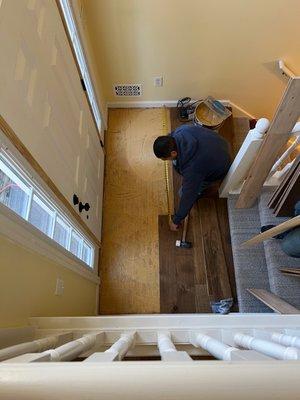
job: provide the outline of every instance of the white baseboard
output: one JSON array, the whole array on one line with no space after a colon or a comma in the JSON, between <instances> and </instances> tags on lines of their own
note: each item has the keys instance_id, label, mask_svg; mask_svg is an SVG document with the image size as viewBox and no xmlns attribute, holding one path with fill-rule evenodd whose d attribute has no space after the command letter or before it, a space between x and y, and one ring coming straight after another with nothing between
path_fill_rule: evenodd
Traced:
<instances>
[{"instance_id":1,"label":"white baseboard","mask_svg":"<svg viewBox=\"0 0 300 400\"><path fill-rule=\"evenodd\" d=\"M177 106L177 100L162 100L158 101L124 101L108 102L107 105L108 109L111 108L156 108L163 107L163 106L172 108ZM230 106L230 104L231 104L229 100L219 100L220 102L226 106ZM191 102L197 101L192 99Z\"/></svg>"},{"instance_id":2,"label":"white baseboard","mask_svg":"<svg viewBox=\"0 0 300 400\"><path fill-rule=\"evenodd\" d=\"M164 106L169 107L176 107L178 101L174 100L162 100L160 101L124 101L108 102L107 105L108 109L113 108L159 108Z\"/></svg>"},{"instance_id":3,"label":"white baseboard","mask_svg":"<svg viewBox=\"0 0 300 400\"><path fill-rule=\"evenodd\" d=\"M118 108L158 108L163 106L172 108L177 106L177 100L162 100L158 101L125 101L107 102L107 109ZM237 117L246 117L250 119L256 119L256 117L248 112L244 109L231 101L226 99L218 100L223 104L232 108L233 115ZM194 101L196 100L192 100L192 102Z\"/></svg>"},{"instance_id":4,"label":"white baseboard","mask_svg":"<svg viewBox=\"0 0 300 400\"><path fill-rule=\"evenodd\" d=\"M244 109L236 104L232 102L230 102L231 108L232 108L233 116L238 117L246 117L250 119L258 119L255 116L249 113Z\"/></svg>"}]
</instances>

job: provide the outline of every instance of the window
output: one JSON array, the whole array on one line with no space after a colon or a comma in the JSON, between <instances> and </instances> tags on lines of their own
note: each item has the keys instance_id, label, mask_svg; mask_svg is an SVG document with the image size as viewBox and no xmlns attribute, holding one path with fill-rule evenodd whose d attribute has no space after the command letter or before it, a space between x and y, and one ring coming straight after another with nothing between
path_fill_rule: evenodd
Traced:
<instances>
[{"instance_id":1,"label":"window","mask_svg":"<svg viewBox=\"0 0 300 400\"><path fill-rule=\"evenodd\" d=\"M98 129L99 131L101 128L101 119L100 112L95 94L86 60L78 31L76 25L71 6L69 0L60 0L61 7L64 15L65 22L67 26L69 34L80 70L82 78L84 82L87 94L92 110Z\"/></svg>"},{"instance_id":2,"label":"window","mask_svg":"<svg viewBox=\"0 0 300 400\"><path fill-rule=\"evenodd\" d=\"M37 185L22 168L6 149L1 148L0 153L0 202L12 210L17 214L68 251L81 260L88 266L93 268L95 248L58 206L52 202L42 188Z\"/></svg>"}]
</instances>

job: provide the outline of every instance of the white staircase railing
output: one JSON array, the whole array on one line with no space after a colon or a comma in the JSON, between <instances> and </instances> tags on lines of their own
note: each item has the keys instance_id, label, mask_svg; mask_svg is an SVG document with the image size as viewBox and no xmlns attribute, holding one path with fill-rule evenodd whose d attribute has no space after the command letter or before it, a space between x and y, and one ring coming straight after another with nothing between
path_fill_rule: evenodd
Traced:
<instances>
[{"instance_id":1,"label":"white staircase railing","mask_svg":"<svg viewBox=\"0 0 300 400\"><path fill-rule=\"evenodd\" d=\"M255 159L261 145L264 139L264 136L269 127L269 120L262 118L258 120L254 129L250 130L231 166L219 190L220 197L227 197L231 194L236 194L240 193L243 183L246 178L251 166ZM292 165L293 161L285 165L281 170L277 170L288 158L291 154L300 144L300 122L297 122L292 130L289 141L292 141L286 151L281 155L272 168L265 183L266 186L277 186L281 181Z\"/></svg>"},{"instance_id":2,"label":"white staircase railing","mask_svg":"<svg viewBox=\"0 0 300 400\"><path fill-rule=\"evenodd\" d=\"M226 316L211 314L157 315L139 315L96 317L34 318L30 319L36 339L19 344L18 327L13 334L17 344L0 350L4 362L0 362L0 398L26 400L35 398L77 400L84 398L95 400L100 397L106 400L121 397L125 400L153 399L162 400L166 398L192 400L199 397L200 390L203 398L223 398L224 393L230 393L231 400L256 397L271 400L278 391L285 394L284 399L297 398L299 393L300 315L263 314L230 314ZM160 361L141 361L153 356L160 357ZM0 331L0 346L8 341ZM251 376L251 391L249 387L249 376Z\"/></svg>"},{"instance_id":3,"label":"white staircase railing","mask_svg":"<svg viewBox=\"0 0 300 400\"><path fill-rule=\"evenodd\" d=\"M219 191L220 197L228 197L229 193L239 189L241 186L248 173L250 168L254 161L260 147L263 141L264 136L270 124L269 120L265 118L262 118L257 121L255 128L250 130L247 135L227 174L223 181Z\"/></svg>"},{"instance_id":4,"label":"white staircase railing","mask_svg":"<svg viewBox=\"0 0 300 400\"><path fill-rule=\"evenodd\" d=\"M126 355L134 356L153 355L160 356L162 361L192 361L192 356L209 354L217 359L231 361L236 360L261 359L261 354L272 358L289 359L298 359L300 352L300 315L250 314L231 314L225 317L211 314L191 314L174 316L165 315L153 316L144 316L65 318L36 318L31 320L35 323L39 338L34 340L5 348L0 350L0 361L23 362L50 361L61 362L74 360L79 357L86 362L93 362L122 361ZM179 352L176 347L183 346ZM0 330L0 348L1 346L1 328Z\"/></svg>"}]
</instances>

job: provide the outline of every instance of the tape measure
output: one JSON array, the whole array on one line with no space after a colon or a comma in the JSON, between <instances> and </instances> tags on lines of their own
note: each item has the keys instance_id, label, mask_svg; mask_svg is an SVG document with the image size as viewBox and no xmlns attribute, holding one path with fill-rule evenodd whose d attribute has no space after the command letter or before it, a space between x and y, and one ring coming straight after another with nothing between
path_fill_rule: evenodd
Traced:
<instances>
[{"instance_id":1,"label":"tape measure","mask_svg":"<svg viewBox=\"0 0 300 400\"><path fill-rule=\"evenodd\" d=\"M164 161L164 170L165 186L166 190L167 206L167 210L169 221L171 221L171 216L172 218L171 212L171 208L170 203L171 199L170 188L169 167L168 161ZM163 107L162 126L162 134L166 136L169 132L168 131L168 112L166 108L167 107Z\"/></svg>"}]
</instances>

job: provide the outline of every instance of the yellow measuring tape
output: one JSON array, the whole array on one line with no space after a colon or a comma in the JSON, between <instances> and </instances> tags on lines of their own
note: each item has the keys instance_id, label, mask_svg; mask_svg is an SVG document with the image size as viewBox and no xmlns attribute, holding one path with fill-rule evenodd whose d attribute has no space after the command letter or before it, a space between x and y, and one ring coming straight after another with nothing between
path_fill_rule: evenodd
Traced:
<instances>
[{"instance_id":1,"label":"yellow measuring tape","mask_svg":"<svg viewBox=\"0 0 300 400\"><path fill-rule=\"evenodd\" d=\"M171 221L171 214L172 214L170 202L171 202L170 186L169 169L169 163L168 161L164 161L164 171L165 183L167 199L167 209L169 221ZM162 127L162 131L163 135L167 135L169 133L168 130L168 112L166 108L166 107L163 108Z\"/></svg>"}]
</instances>

